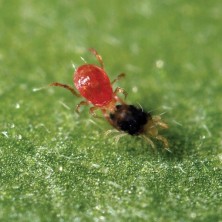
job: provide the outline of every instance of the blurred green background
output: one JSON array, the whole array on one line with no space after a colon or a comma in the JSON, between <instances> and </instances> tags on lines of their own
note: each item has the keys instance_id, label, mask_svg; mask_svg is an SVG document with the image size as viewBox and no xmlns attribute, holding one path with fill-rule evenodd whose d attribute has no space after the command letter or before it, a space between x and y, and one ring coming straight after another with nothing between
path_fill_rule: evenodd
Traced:
<instances>
[{"instance_id":1,"label":"blurred green background","mask_svg":"<svg viewBox=\"0 0 222 222\"><path fill-rule=\"evenodd\" d=\"M203 1L168 0L164 1L146 0L137 1L69 0L26 1L22 0L0 0L0 221L182 221L222 221L222 175L221 171L222 157L222 132L221 128L222 116L222 46L221 42L222 30L222 4L221 0ZM69 92L59 88L47 88L36 92L32 90L56 81L72 84L73 64L77 66L83 63L80 56L90 63L98 62L87 50L90 46L94 48L103 56L106 70L112 80L121 72L127 73L126 78L116 84L128 91L127 103L143 106L154 114L166 113L162 116L170 128L160 133L169 140L171 153L163 150L162 144L154 140L156 152L143 140L129 136L123 137L116 145L114 136L105 137L104 133L112 127L105 121L94 119L89 115L87 106L78 116L73 109L80 100L72 96Z\"/></svg>"}]
</instances>

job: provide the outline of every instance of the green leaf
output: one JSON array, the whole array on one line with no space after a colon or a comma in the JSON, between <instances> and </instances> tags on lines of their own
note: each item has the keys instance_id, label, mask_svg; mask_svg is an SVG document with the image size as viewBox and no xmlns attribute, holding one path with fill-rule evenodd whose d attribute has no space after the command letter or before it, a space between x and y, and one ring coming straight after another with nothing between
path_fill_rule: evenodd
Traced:
<instances>
[{"instance_id":1,"label":"green leaf","mask_svg":"<svg viewBox=\"0 0 222 222\"><path fill-rule=\"evenodd\" d=\"M163 222L180 221L221 221L222 204L221 191L222 135L221 126L222 118L221 114L222 76L221 12L222 2L218 0L205 2L199 1L172 0L164 1L132 1L128 0L122 1L83 0L69 1L50 0L46 1L2 0L0 4L0 173L0 221L153 221ZM88 114L89 107L84 107L79 116L74 111L75 107L81 100L64 89L44 87L55 81L73 85L73 65L78 66L82 64L81 56L89 63L98 64L95 58L87 49L92 47L102 55L107 73L112 81L120 73L126 73L126 78L118 82L115 86L123 87L128 93L127 103L141 106L154 115L165 113L161 116L170 128L159 132L169 140L171 153L164 150L162 144L154 139L155 151L141 138L126 136L115 142L115 133L105 137L105 132L113 128L105 120L96 119ZM34 90L43 87L40 91Z\"/></svg>"}]
</instances>

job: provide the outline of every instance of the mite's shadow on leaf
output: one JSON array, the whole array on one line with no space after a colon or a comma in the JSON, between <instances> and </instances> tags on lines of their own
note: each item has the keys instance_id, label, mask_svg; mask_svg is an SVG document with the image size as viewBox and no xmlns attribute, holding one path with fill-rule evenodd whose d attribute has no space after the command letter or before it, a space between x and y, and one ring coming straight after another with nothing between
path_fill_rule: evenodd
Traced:
<instances>
[{"instance_id":1,"label":"mite's shadow on leaf","mask_svg":"<svg viewBox=\"0 0 222 222\"><path fill-rule=\"evenodd\" d=\"M125 151L126 151L133 155L161 155L164 159L169 160L174 160L181 161L186 157L196 153L198 149L195 149L195 141L200 138L200 132L197 130L194 132L184 126L175 126L170 128L166 131L161 131L161 135L164 135L167 139L170 145L170 149L169 151L165 149L164 150L163 144L158 141L154 139L152 139L156 147L155 149L152 149L152 147L144 141L138 142L138 147L135 147L134 143L129 143L129 142L125 144ZM139 141L142 138L138 138Z\"/></svg>"}]
</instances>

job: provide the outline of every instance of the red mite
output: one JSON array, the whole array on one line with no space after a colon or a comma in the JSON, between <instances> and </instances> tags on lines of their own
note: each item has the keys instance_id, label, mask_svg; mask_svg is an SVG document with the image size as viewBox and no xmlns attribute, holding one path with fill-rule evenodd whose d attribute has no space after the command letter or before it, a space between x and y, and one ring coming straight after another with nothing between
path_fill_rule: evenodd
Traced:
<instances>
[{"instance_id":1,"label":"red mite","mask_svg":"<svg viewBox=\"0 0 222 222\"><path fill-rule=\"evenodd\" d=\"M116 129L124 134L136 135L145 138L148 143L153 147L154 147L152 140L148 137L153 137L163 142L165 148L168 149L168 141L162 136L158 134L158 127L165 129L168 128L167 124L162 121L160 116L154 116L152 117L150 113L143 111L144 110L133 105L128 105L116 94L123 93L126 98L127 94L123 89L118 87L113 91L112 85L126 75L122 73L115 79L111 82L107 74L104 69L104 64L102 58L95 49L89 49L91 53L95 55L101 67L91 64L85 64L79 67L75 70L73 79L75 86L79 93L71 86L64 84L56 82L51 83L49 86L57 86L65 88L70 91L74 95L78 97L82 97L86 99L82 101L76 106L76 111L79 112L79 108L83 105L93 105L90 109L90 113L96 117L95 110L99 109L102 111L103 115L108 122ZM118 138L121 136L120 134Z\"/></svg>"}]
</instances>

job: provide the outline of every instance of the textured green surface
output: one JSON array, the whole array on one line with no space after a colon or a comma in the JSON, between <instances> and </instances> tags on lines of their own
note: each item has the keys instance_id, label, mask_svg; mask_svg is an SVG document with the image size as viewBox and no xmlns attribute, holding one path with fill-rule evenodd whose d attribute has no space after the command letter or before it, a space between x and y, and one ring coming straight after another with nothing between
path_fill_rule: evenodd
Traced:
<instances>
[{"instance_id":1,"label":"textured green surface","mask_svg":"<svg viewBox=\"0 0 222 222\"><path fill-rule=\"evenodd\" d=\"M0 221L156 221L160 222L181 221L222 221L222 176L221 172L222 156L222 115L222 49L221 38L222 4L221 0L207 1L191 1L179 0L155 1L83 0L70 1L47 0L49 1L0 0ZM79 117L73 110L79 100L63 89L53 88L33 92L33 88L44 86L53 81L72 84L73 62L77 65L82 64L80 56L89 62L97 62L87 51L88 46L96 48L103 57L107 71L113 80L121 71L127 73L127 78L117 84L129 92L128 103L140 104L147 110L154 110L155 114L166 112L163 117L170 126L169 130L161 132L170 142L172 153L163 151L161 144L155 141L157 148L155 153L143 140L128 136L122 138L116 145L113 136L105 137L104 132L111 128L105 121L92 119L85 108Z\"/></svg>"}]
</instances>

